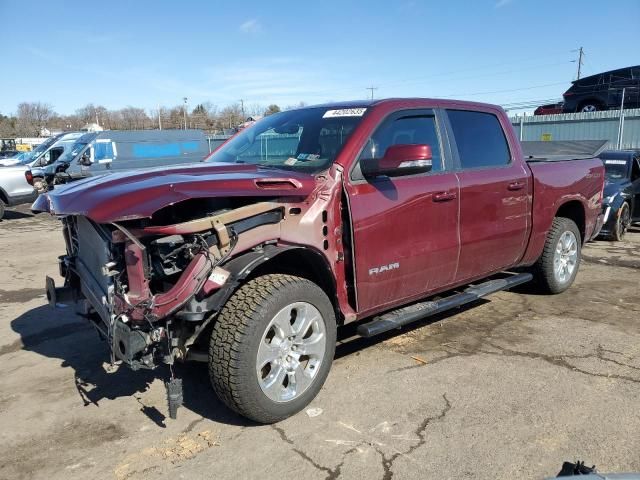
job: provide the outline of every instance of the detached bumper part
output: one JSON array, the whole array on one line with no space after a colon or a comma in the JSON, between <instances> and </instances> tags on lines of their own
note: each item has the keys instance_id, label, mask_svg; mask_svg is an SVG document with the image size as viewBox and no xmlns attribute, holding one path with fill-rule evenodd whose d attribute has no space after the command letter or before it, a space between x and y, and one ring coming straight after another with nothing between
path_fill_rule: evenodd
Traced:
<instances>
[{"instance_id":1,"label":"detached bumper part","mask_svg":"<svg viewBox=\"0 0 640 480\"><path fill-rule=\"evenodd\" d=\"M58 303L63 303L70 302L75 300L74 290L70 287L55 287L55 281L51 277L47 276L46 279L46 296L48 301L51 306L55 308Z\"/></svg>"}]
</instances>

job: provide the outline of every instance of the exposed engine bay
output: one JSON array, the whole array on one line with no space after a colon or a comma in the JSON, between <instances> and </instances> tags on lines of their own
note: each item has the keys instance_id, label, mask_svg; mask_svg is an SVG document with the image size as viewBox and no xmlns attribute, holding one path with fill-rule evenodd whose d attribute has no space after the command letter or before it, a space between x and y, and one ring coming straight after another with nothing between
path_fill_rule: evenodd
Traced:
<instances>
[{"instance_id":1,"label":"exposed engine bay","mask_svg":"<svg viewBox=\"0 0 640 480\"><path fill-rule=\"evenodd\" d=\"M276 202L260 202L235 209L224 209L206 217L169 225L145 225L144 221L128 222L126 228L123 224L99 225L82 216L70 216L63 219L69 255L61 257L61 274L66 278L66 283L83 306L85 315L92 320L110 344L113 360L121 360L134 369L151 368L159 363L173 363L174 358L184 358L188 341L219 306L214 294L229 278L231 273L220 267L235 249L242 234L256 230L278 239L278 225L284 217L284 206ZM57 302L63 300L61 288L51 294ZM179 321L170 319L160 322L174 314Z\"/></svg>"}]
</instances>

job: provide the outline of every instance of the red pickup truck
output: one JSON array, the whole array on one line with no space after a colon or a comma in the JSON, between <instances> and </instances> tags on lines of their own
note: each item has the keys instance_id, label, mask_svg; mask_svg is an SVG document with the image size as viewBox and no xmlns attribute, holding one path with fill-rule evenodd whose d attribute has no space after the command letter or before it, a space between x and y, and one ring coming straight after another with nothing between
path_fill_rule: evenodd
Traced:
<instances>
[{"instance_id":1,"label":"red pickup truck","mask_svg":"<svg viewBox=\"0 0 640 480\"><path fill-rule=\"evenodd\" d=\"M604 169L600 159L523 158L521 147L502 108L485 104L427 99L392 99L305 107L268 116L229 140L202 164L110 175L77 182L40 196L32 208L60 216L68 252L59 258L64 287L58 287L47 277L47 296L53 305L75 300L108 342L113 360L137 369L191 359L208 362L212 385L220 398L235 411L258 422L276 422L304 408L319 391L328 374L334 353L337 327L357 321L360 336L374 335L530 280L549 293L559 293L570 287L578 271L582 245L597 234L601 224ZM175 378L167 383L171 417L181 401L181 380Z\"/></svg>"}]
</instances>

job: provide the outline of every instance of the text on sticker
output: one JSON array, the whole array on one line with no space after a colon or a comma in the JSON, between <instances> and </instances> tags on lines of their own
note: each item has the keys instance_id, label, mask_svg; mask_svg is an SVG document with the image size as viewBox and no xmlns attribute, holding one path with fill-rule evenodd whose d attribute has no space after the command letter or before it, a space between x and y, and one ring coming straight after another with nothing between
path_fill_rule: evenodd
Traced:
<instances>
[{"instance_id":1,"label":"text on sticker","mask_svg":"<svg viewBox=\"0 0 640 480\"><path fill-rule=\"evenodd\" d=\"M366 112L367 108L347 108L343 109L329 110L324 113L323 118L348 117L360 117Z\"/></svg>"}]
</instances>

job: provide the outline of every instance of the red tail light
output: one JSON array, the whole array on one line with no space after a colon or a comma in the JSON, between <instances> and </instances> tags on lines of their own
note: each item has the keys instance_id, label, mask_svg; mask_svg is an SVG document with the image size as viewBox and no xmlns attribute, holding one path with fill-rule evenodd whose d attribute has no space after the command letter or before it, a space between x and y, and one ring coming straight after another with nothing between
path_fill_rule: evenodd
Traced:
<instances>
[{"instance_id":1,"label":"red tail light","mask_svg":"<svg viewBox=\"0 0 640 480\"><path fill-rule=\"evenodd\" d=\"M33 186L33 175L31 171L30 170L26 170L25 172L25 176L27 183Z\"/></svg>"}]
</instances>

